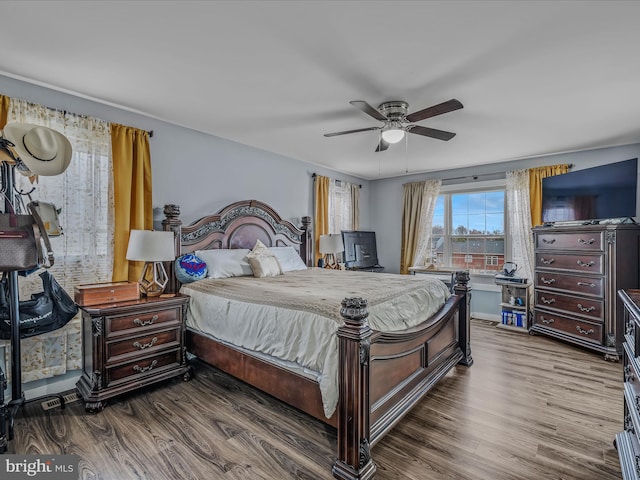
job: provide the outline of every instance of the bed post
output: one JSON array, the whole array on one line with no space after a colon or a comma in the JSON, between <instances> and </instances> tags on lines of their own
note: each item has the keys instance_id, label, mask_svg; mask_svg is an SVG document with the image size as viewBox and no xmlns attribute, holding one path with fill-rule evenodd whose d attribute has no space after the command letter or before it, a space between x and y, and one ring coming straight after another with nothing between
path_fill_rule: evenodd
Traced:
<instances>
[{"instance_id":1,"label":"bed post","mask_svg":"<svg viewBox=\"0 0 640 480\"><path fill-rule=\"evenodd\" d=\"M376 473L376 467L371 458L369 441L370 431L369 368L370 350L370 338L373 333L366 319L368 315L367 301L361 298L344 298L340 312L345 322L338 330L339 353L343 367L338 374L339 399L338 408L338 457L333 466L332 472L335 478L346 480L368 480Z\"/></svg>"},{"instance_id":2,"label":"bed post","mask_svg":"<svg viewBox=\"0 0 640 480\"><path fill-rule=\"evenodd\" d=\"M301 218L302 224L301 228L303 231L302 240L300 250L301 257L307 267L313 266L313 255L312 246L313 244L312 239L311 216L305 216Z\"/></svg>"},{"instance_id":3,"label":"bed post","mask_svg":"<svg viewBox=\"0 0 640 480\"><path fill-rule=\"evenodd\" d=\"M462 271L457 271L456 274L454 290L455 294L462 295L463 299L460 303L458 315L459 315L459 345L464 356L459 363L466 366L470 366L474 363L471 355L470 340L470 323L471 309L470 305L471 299L470 275L468 270Z\"/></svg>"},{"instance_id":4,"label":"bed post","mask_svg":"<svg viewBox=\"0 0 640 480\"><path fill-rule=\"evenodd\" d=\"M180 256L181 248L180 238L182 222L179 218L180 213L180 209L179 205L171 204L166 204L163 211L165 217L162 221L163 231L172 231L174 234L174 249L176 258ZM177 280L173 263L172 261L168 269L165 264L165 269L167 270L168 282L166 291L169 293L177 293L178 289Z\"/></svg>"}]
</instances>

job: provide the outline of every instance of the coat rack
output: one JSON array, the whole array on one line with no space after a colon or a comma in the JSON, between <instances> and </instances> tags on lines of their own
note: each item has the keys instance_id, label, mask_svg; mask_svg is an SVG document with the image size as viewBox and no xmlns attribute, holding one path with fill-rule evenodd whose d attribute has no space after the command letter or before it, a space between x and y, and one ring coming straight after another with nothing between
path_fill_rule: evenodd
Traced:
<instances>
[{"instance_id":1,"label":"coat rack","mask_svg":"<svg viewBox=\"0 0 640 480\"><path fill-rule=\"evenodd\" d=\"M25 403L39 401L51 397L55 397L59 399L61 409L65 409L65 402L62 394L51 394L26 401L22 391L21 370L21 357L19 323L19 298L18 271L7 271L9 300L8 298L11 328L10 344L11 348L11 400L6 404L4 392L7 387L7 381L4 373L0 367L0 454L7 452L8 442L14 438L14 418L17 412ZM12 211L17 212L19 207L18 195L29 195L32 191L25 193L17 190L15 186L15 166L3 161L0 166L1 189L4 194L4 212ZM0 141L0 149L4 148Z\"/></svg>"}]
</instances>

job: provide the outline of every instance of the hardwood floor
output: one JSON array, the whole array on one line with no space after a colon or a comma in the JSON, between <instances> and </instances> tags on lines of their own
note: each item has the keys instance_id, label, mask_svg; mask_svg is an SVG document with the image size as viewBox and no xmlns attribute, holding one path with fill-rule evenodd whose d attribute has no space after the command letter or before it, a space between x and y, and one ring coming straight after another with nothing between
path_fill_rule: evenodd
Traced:
<instances>
[{"instance_id":1,"label":"hardwood floor","mask_svg":"<svg viewBox=\"0 0 640 480\"><path fill-rule=\"evenodd\" d=\"M599 355L543 337L500 330L487 322L472 321L472 352L475 363L471 368L457 367L371 451L378 468L376 479L535 480L604 480L621 478L617 454L611 441L622 428L622 364L605 362ZM15 438L9 442L9 453L48 454L77 454L81 458L79 478L90 480L239 479L330 479L336 441L334 432L323 424L199 362L195 362L196 376L190 383L177 380L114 400L103 412L93 415L85 413L82 403L69 403L65 409L43 410L38 403L28 403L16 417Z\"/></svg>"}]
</instances>

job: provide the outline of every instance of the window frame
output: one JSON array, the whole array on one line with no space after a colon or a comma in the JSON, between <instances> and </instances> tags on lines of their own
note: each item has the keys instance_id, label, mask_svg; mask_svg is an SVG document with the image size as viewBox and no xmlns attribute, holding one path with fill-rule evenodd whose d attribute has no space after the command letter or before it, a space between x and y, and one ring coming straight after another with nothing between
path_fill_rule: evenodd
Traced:
<instances>
[{"instance_id":1,"label":"window frame","mask_svg":"<svg viewBox=\"0 0 640 480\"><path fill-rule=\"evenodd\" d=\"M441 236L445 239L444 244L444 253L442 257L446 262L441 263L440 266L451 268L452 248L451 250L452 222L451 195L460 194L479 193L493 191L502 191L504 194L504 231L503 235L504 239L504 262L511 261L511 245L509 231L506 179L483 181L471 183L447 185L442 185L438 197L445 195L445 212L444 225L445 233ZM497 272L493 270L489 270L483 269L483 271L471 270L472 275L481 275L494 276ZM482 264L486 266L487 256Z\"/></svg>"}]
</instances>

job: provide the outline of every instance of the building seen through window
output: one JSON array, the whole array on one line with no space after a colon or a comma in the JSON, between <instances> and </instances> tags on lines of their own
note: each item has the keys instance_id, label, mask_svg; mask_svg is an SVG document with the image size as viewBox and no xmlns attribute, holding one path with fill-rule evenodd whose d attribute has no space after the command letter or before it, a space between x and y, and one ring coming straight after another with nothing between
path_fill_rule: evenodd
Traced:
<instances>
[{"instance_id":1,"label":"building seen through window","mask_svg":"<svg viewBox=\"0 0 640 480\"><path fill-rule=\"evenodd\" d=\"M505 260L505 190L493 190L443 194L439 196L436 204L432 223L431 258L426 261L439 266L466 269L476 273L493 273L499 271Z\"/></svg>"}]
</instances>

